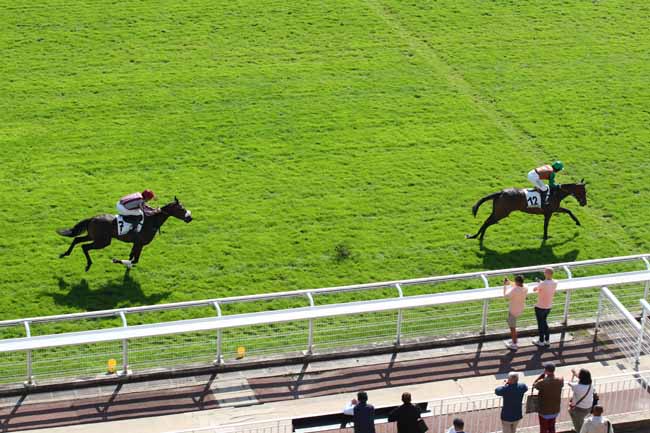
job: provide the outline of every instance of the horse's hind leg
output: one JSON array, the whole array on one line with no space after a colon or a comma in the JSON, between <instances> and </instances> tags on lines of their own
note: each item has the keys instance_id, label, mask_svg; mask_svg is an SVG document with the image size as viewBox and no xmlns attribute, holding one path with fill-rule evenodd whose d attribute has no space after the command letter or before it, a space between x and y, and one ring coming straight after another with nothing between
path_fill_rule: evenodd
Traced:
<instances>
[{"instance_id":1,"label":"horse's hind leg","mask_svg":"<svg viewBox=\"0 0 650 433\"><path fill-rule=\"evenodd\" d=\"M75 245L81 242L85 242L91 240L90 235L85 235L87 236L78 237L74 238L71 244L67 250L64 253L60 254L59 258L63 258L70 255Z\"/></svg>"},{"instance_id":2,"label":"horse's hind leg","mask_svg":"<svg viewBox=\"0 0 650 433\"><path fill-rule=\"evenodd\" d=\"M95 242L82 245L82 248L87 260L87 264L85 269L86 273L90 268L92 264L92 261L88 252L89 250L96 249L100 249L104 248L108 245L110 244L110 237L107 242L103 242L96 240L95 241Z\"/></svg>"}]
</instances>

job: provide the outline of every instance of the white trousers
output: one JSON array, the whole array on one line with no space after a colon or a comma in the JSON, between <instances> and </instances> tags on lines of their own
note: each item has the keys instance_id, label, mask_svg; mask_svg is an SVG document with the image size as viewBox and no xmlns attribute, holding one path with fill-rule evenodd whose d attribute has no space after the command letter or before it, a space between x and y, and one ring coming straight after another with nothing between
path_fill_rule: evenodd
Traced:
<instances>
[{"instance_id":1,"label":"white trousers","mask_svg":"<svg viewBox=\"0 0 650 433\"><path fill-rule=\"evenodd\" d=\"M125 207L118 201L116 205L116 208L119 214L124 215L137 215L143 217L144 217L144 213L143 213L142 209L138 208L134 209L128 209Z\"/></svg>"},{"instance_id":2,"label":"white trousers","mask_svg":"<svg viewBox=\"0 0 650 433\"><path fill-rule=\"evenodd\" d=\"M548 186L541 180L537 172L533 169L528 174L528 180L534 185L542 191L544 191L544 192L548 190Z\"/></svg>"}]
</instances>

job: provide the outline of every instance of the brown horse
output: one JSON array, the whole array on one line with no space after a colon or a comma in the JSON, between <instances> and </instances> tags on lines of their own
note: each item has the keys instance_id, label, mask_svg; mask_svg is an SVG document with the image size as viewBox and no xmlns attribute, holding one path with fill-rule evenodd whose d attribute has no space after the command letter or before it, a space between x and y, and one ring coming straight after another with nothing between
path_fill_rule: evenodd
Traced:
<instances>
[{"instance_id":1,"label":"brown horse","mask_svg":"<svg viewBox=\"0 0 650 433\"><path fill-rule=\"evenodd\" d=\"M570 210L560 206L562 200L569 196L574 196L578 201L581 207L587 204L585 183L583 178L579 183L573 184L563 184L556 187L553 192L548 204L541 208L528 207L526 195L526 189L520 189L510 188L491 194L480 199L472 208L473 215L476 216L479 207L483 203L489 200L493 200L493 208L491 214L480 228L476 234L472 235L466 235L466 238L471 239L478 237L482 241L488 227L499 222L502 219L507 217L512 211L520 211L531 214L537 214L544 215L544 231L543 240L548 239L548 226L552 215L557 212L568 214L579 227L581 225L579 221Z\"/></svg>"},{"instance_id":2,"label":"brown horse","mask_svg":"<svg viewBox=\"0 0 650 433\"><path fill-rule=\"evenodd\" d=\"M60 258L70 255L75 245L82 242L93 241L82 245L82 248L87 260L86 271L90 269L92 261L87 251L95 249L102 249L110 245L113 237L123 242L134 243L128 260L121 260L113 259L113 263L121 263L129 268L138 262L143 247L151 242L157 232L170 216L180 219L187 223L192 221L191 212L185 209L175 196L174 201L146 215L138 240L134 242L133 230L122 236L117 236L117 221L115 215L104 214L80 221L73 228L56 230L59 235L75 238L65 253L60 254ZM86 231L88 235L78 236Z\"/></svg>"}]
</instances>

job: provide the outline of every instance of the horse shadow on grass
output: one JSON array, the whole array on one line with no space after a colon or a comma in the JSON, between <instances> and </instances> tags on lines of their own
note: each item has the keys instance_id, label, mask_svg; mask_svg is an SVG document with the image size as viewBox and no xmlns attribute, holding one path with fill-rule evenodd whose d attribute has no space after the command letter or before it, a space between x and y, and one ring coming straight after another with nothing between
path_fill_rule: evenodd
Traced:
<instances>
[{"instance_id":1,"label":"horse shadow on grass","mask_svg":"<svg viewBox=\"0 0 650 433\"><path fill-rule=\"evenodd\" d=\"M572 262L576 260L579 254L580 250L576 249L571 250L562 254L555 254L554 248L561 246L576 239L577 235L560 242L554 243L543 242L540 247L519 249L513 250L503 253L484 247L481 251L477 252L477 256L482 260L482 268L487 270L533 266L543 264L566 262Z\"/></svg>"},{"instance_id":2,"label":"horse shadow on grass","mask_svg":"<svg viewBox=\"0 0 650 433\"><path fill-rule=\"evenodd\" d=\"M142 290L141 285L137 280L133 279L127 270L123 277L111 280L94 289L85 278L76 283L71 283L60 277L57 278L59 288L63 293L48 293L47 295L52 297L55 303L59 305L87 311L93 311L111 309L128 306L156 304L170 295L170 291L161 292L149 295L145 295Z\"/></svg>"}]
</instances>

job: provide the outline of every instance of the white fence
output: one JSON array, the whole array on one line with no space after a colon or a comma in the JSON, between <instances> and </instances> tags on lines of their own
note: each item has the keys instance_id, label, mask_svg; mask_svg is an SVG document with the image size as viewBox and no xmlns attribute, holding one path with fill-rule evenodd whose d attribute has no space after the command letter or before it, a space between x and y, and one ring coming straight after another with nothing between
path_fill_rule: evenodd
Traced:
<instances>
[{"instance_id":1,"label":"white fence","mask_svg":"<svg viewBox=\"0 0 650 433\"><path fill-rule=\"evenodd\" d=\"M491 393L486 393L428 400L427 410L422 417L427 423L431 432L446 432L455 417L461 417L465 423L465 430L474 433L494 433L501 432L500 412L503 400ZM650 378L650 371L642 371L637 373L627 373L594 379L594 389L599 395L599 404L604 405L608 418L616 420L617 416L650 411L650 392L648 385ZM168 433L289 433L293 431L291 418L284 418L252 423L242 423L177 431ZM563 404L558 423L570 422L570 418L567 410L571 392L569 387L565 386L563 392ZM538 422L537 413L525 414L523 418L518 427L519 432L532 427L537 431ZM394 423L387 423L386 419L380 419L376 421L376 432L394 433L397 431ZM351 433L354 429L348 428L335 431L343 433Z\"/></svg>"},{"instance_id":2,"label":"white fence","mask_svg":"<svg viewBox=\"0 0 650 433\"><path fill-rule=\"evenodd\" d=\"M119 370L125 373L163 367L206 366L216 363L237 363L237 348L246 348L247 358L257 359L273 354L278 357L299 356L334 350L348 350L367 345L387 347L417 341L506 330L507 303L503 300L500 275L539 273L546 265L321 289L276 293L25 319L0 322L0 383L53 379L91 377L105 372L107 359L115 359ZM600 287L611 286L623 304L630 305L647 298L650 278L649 254L550 265L560 274L556 305L550 317L551 323L566 324L573 320L592 320L596 316ZM529 307L521 320L522 326L531 325L535 320ZM574 273L593 273L597 275L575 277ZM527 303L532 308L532 295Z\"/></svg>"}]
</instances>

